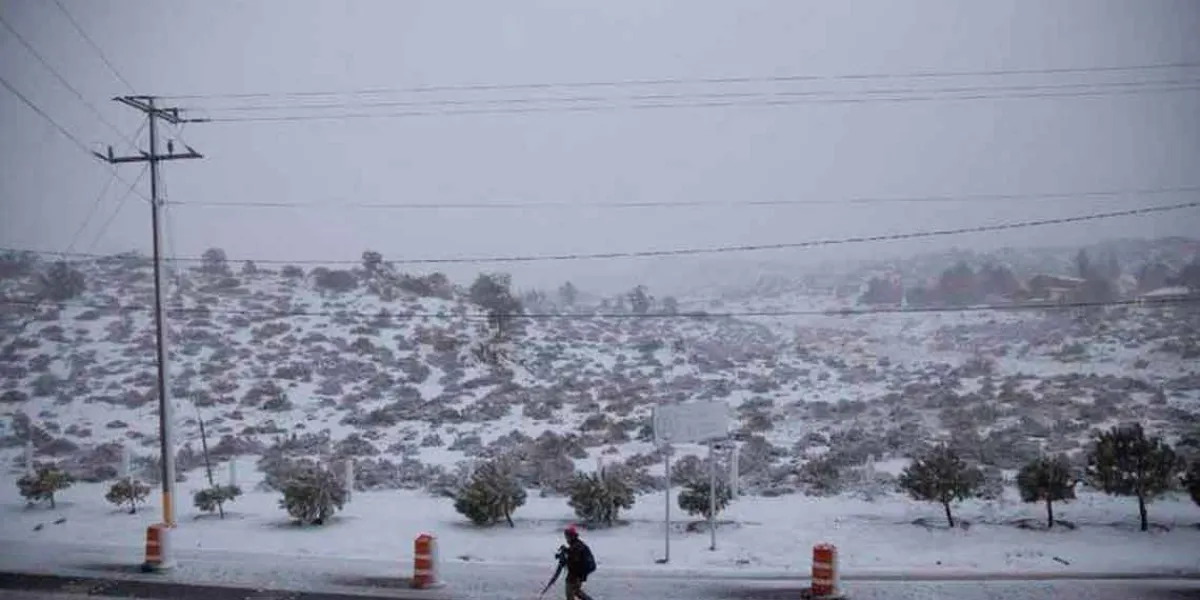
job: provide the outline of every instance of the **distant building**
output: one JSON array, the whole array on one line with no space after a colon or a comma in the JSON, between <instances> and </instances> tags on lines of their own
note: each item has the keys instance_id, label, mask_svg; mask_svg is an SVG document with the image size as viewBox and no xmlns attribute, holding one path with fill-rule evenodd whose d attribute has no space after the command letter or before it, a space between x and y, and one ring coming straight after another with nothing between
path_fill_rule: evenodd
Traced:
<instances>
[{"instance_id":1,"label":"distant building","mask_svg":"<svg viewBox=\"0 0 1200 600\"><path fill-rule=\"evenodd\" d=\"M1186 286L1168 286L1159 288L1137 295L1137 301L1139 305L1145 302L1160 302L1190 298L1200 297L1200 293L1194 292Z\"/></svg>"},{"instance_id":2,"label":"distant building","mask_svg":"<svg viewBox=\"0 0 1200 600\"><path fill-rule=\"evenodd\" d=\"M1084 278L1069 277L1043 274L1039 274L1030 279L1028 285L1029 300L1035 300L1056 302L1069 301L1075 293L1085 282Z\"/></svg>"}]
</instances>

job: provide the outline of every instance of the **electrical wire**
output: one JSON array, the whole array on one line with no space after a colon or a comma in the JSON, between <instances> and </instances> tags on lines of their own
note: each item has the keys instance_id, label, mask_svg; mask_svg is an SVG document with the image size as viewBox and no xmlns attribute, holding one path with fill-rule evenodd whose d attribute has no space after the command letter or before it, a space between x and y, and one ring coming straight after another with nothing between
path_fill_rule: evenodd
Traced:
<instances>
[{"instance_id":1,"label":"electrical wire","mask_svg":"<svg viewBox=\"0 0 1200 600\"><path fill-rule=\"evenodd\" d=\"M127 89L132 92L136 90L107 57L100 47L84 29L62 3L61 0L53 0L58 9L69 22L82 39L88 44L109 70Z\"/></svg>"},{"instance_id":2,"label":"electrical wire","mask_svg":"<svg viewBox=\"0 0 1200 600\"><path fill-rule=\"evenodd\" d=\"M65 252L64 257L73 251L82 234L97 212L104 198L114 182L117 178L116 170L114 169L94 201L85 219L81 222ZM145 127L145 123L132 135L136 139Z\"/></svg>"},{"instance_id":3,"label":"electrical wire","mask_svg":"<svg viewBox=\"0 0 1200 600\"><path fill-rule=\"evenodd\" d=\"M114 171L106 180L104 184L92 203L87 214L71 237L71 241L68 245L66 249L61 255L64 260L74 249L84 231L91 222L94 217L112 185L116 180L116 175Z\"/></svg>"},{"instance_id":4,"label":"electrical wire","mask_svg":"<svg viewBox=\"0 0 1200 600\"><path fill-rule=\"evenodd\" d=\"M659 257L717 254L785 249L793 249L942 237L966 234L1009 230L1162 213L1200 207L1200 201L1054 218L1019 221L986 225L897 233L821 239L796 242L655 250L532 255L399 259L388 261L394 264L450 264L505 263ZM306 264L324 265L347 264L359 264L362 260L298 260L239 258L238 262L249 260L256 263L293 265ZM203 257L179 257L176 262L204 263ZM102 254L74 253L78 258L103 258ZM0 247L0 251L20 252L29 250Z\"/></svg>"},{"instance_id":5,"label":"electrical wire","mask_svg":"<svg viewBox=\"0 0 1200 600\"><path fill-rule=\"evenodd\" d=\"M657 208L733 207L737 208L821 205L929 203L946 203L1000 201L1023 201L1057 199L1070 200L1087 200L1117 198L1129 196L1167 195L1200 192L1200 186L1150 188L1021 194L978 194L898 197L856 197L841 199L795 199L732 201L687 200L671 201L601 202L533 201L494 203L363 203L354 202L334 204L275 201L176 201L177 206L204 207L288 208L345 209L380 209L431 210L468 209L497 210L541 208L552 209L603 208L622 209Z\"/></svg>"},{"instance_id":6,"label":"electrical wire","mask_svg":"<svg viewBox=\"0 0 1200 600\"><path fill-rule=\"evenodd\" d=\"M137 176L129 186L124 194L118 199L117 204L113 211L102 225L97 231L88 247L89 255L105 234L112 223L120 213L129 197L137 191L136 187L144 177L150 168L146 163L142 168ZM66 253L67 256L78 256L79 253Z\"/></svg>"},{"instance_id":7,"label":"electrical wire","mask_svg":"<svg viewBox=\"0 0 1200 600\"><path fill-rule=\"evenodd\" d=\"M6 89L58 130L61 134L72 142L79 148L90 156L92 151L78 138L55 120L18 90L7 80L0 76L0 85L3 85Z\"/></svg>"},{"instance_id":8,"label":"electrical wire","mask_svg":"<svg viewBox=\"0 0 1200 600\"><path fill-rule=\"evenodd\" d=\"M464 99L396 100L365 102L312 103L263 105L259 104L207 107L189 106L185 110L214 112L221 111L242 112L246 111L315 110L327 109L490 105L541 103L587 103L620 101L635 102L694 100L739 99L809 97L858 95L915 94L958 94L992 92L1031 92L1090 88L1097 92L1106 88L1122 89L1155 86L1195 86L1200 84L1200 78L1181 78L1154 81L1080 82L1069 83L931 88L886 88L859 90L802 90L680 93L621 96L585 96Z\"/></svg>"},{"instance_id":9,"label":"electrical wire","mask_svg":"<svg viewBox=\"0 0 1200 600\"><path fill-rule=\"evenodd\" d=\"M252 116L213 117L205 118L208 123L295 122L322 120L349 120L391 118L413 118L476 115L512 115L546 113L594 113L625 110L697 109L710 108L766 108L802 105L819 105L877 103L900 103L938 101L960 101L1099 97L1200 91L1199 84L1155 89L1134 89L1099 91L1080 91L1059 93L1041 92L1034 93L910 96L906 97L781 99L757 101L712 101L689 103L663 103L528 107L508 108L487 108L451 110L387 112L349 112L324 114Z\"/></svg>"},{"instance_id":10,"label":"electrical wire","mask_svg":"<svg viewBox=\"0 0 1200 600\"><path fill-rule=\"evenodd\" d=\"M886 307L800 310L763 310L711 312L699 311L672 313L555 313L527 312L506 314L429 312L397 313L391 314L385 318L400 320L425 319L454 319L485 320L499 317L536 320L635 320L714 319L812 316L817 317L843 317L883 315L1079 310L1103 308L1132 308L1200 304L1200 294L1173 298L1148 298L1102 302L1022 303L963 306ZM191 307L170 306L166 308L167 315L184 316L204 316L216 314L270 319L304 317L347 318L372 320L384 318L379 311L371 312L347 310L306 310L239 309L203 306ZM152 311L154 306L142 305L95 304L71 302L56 302L56 306L117 313ZM36 302L17 299L0 299L0 304L18 306L31 305Z\"/></svg>"},{"instance_id":11,"label":"electrical wire","mask_svg":"<svg viewBox=\"0 0 1200 600\"><path fill-rule=\"evenodd\" d=\"M91 111L93 115L117 135L128 143L130 147L136 150L136 143L128 137L102 114L96 106L86 99L82 93L73 85L38 52L0 13L0 22L36 60L64 86L75 95L77 99Z\"/></svg>"},{"instance_id":12,"label":"electrical wire","mask_svg":"<svg viewBox=\"0 0 1200 600\"><path fill-rule=\"evenodd\" d=\"M76 146L91 158L95 158L91 150L73 134L55 120L47 113L18 90L7 80L0 76L0 84L27 106L49 123ZM131 189L135 186L122 177L112 165L107 165L107 168L117 180L130 185ZM139 191L133 190L136 194L149 201L147 197Z\"/></svg>"},{"instance_id":13,"label":"electrical wire","mask_svg":"<svg viewBox=\"0 0 1200 600\"><path fill-rule=\"evenodd\" d=\"M159 181L161 190L160 197L163 202L161 208L161 216L164 220L165 237L164 241L167 249L167 258L164 265L169 271L171 281L174 285L176 291L182 287L182 277L179 271L177 258L176 247L174 243L174 221L172 207L167 189L166 180L164 173L160 173Z\"/></svg>"},{"instance_id":14,"label":"electrical wire","mask_svg":"<svg viewBox=\"0 0 1200 600\"><path fill-rule=\"evenodd\" d=\"M725 77L636 79L569 82L481 83L433 85L329 91L257 92L166 95L162 98L179 100L186 99L305 97L431 93L436 92L567 89L602 87L626 87L704 84L784 83L791 82L883 80L900 79L939 79L969 77L986 77L1112 73L1199 68L1199 61L1181 61L1170 63L1152 63L1136 65L1118 65L1083 67L1020 68L981 70L935 71L923 70L895 73L868 73L821 75L813 74L798 74L767 76L737 76Z\"/></svg>"}]
</instances>

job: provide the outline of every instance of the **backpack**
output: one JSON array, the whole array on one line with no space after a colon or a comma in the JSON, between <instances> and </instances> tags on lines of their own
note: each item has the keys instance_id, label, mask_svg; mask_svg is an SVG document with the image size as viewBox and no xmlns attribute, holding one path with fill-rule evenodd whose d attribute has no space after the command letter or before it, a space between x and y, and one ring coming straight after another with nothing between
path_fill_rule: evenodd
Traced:
<instances>
[{"instance_id":1,"label":"backpack","mask_svg":"<svg viewBox=\"0 0 1200 600\"><path fill-rule=\"evenodd\" d=\"M585 575L591 575L596 570L597 566L594 556L590 548L585 545L584 548L584 571Z\"/></svg>"}]
</instances>

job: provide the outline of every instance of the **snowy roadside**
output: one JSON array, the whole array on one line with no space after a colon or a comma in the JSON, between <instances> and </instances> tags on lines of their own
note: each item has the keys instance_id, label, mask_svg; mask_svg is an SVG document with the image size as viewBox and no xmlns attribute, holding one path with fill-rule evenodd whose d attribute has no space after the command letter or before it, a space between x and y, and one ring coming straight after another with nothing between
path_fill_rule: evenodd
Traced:
<instances>
[{"instance_id":1,"label":"snowy roadside","mask_svg":"<svg viewBox=\"0 0 1200 600\"><path fill-rule=\"evenodd\" d=\"M1200 509L1190 502L1168 499L1151 505L1151 521L1171 528L1144 533L1136 530L1136 506L1126 499L1085 494L1055 511L1078 528L1047 531L1020 529L1014 523L1019 519L1042 520L1041 506L1016 503L1011 497L998 502L968 502L956 508L958 516L973 524L967 529L948 530L941 525L939 508L891 495L870 502L844 497L741 498L731 505L717 534L718 549L710 552L707 532L687 532L687 522L673 522L670 565L655 564L663 553L662 494L647 494L625 516L624 526L586 533L605 573L631 577L798 579L807 575L812 544L826 542L838 545L843 577L922 577L1156 575L1188 576L1200 573ZM370 573L409 574L414 536L426 531L437 535L445 573L485 569L546 571L551 568L561 526L573 518L563 499L531 497L518 513L516 528L474 529L455 513L449 501L413 491L358 492L343 512L327 527L300 529L287 522L274 494L250 491L231 506L232 511L224 521L184 509L174 539L175 548L208 556L248 555L253 563L290 563L311 559L378 565ZM63 493L57 510L24 507L13 486L0 484L0 542L110 548L138 564L146 525L159 520L156 507L147 507L135 515L124 514L103 502L104 485L79 484ZM935 524L926 528L912 524L919 517Z\"/></svg>"}]
</instances>

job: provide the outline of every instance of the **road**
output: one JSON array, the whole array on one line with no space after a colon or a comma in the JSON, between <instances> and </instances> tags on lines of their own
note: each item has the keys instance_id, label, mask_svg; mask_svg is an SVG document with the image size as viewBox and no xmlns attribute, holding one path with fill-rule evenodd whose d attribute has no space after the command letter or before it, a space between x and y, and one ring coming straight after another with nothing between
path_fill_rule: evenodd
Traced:
<instances>
[{"instance_id":1,"label":"road","mask_svg":"<svg viewBox=\"0 0 1200 600\"><path fill-rule=\"evenodd\" d=\"M142 558L137 550L114 547L6 542L0 553L0 572L44 575L41 579L0 578L0 598L30 599L28 595L7 595L9 590L39 590L46 599L75 600L82 598L137 598L183 600L343 600L370 597L412 600L534 600L551 572L551 565L508 565L489 563L449 563L442 571L446 586L433 592L411 590L406 577L410 567L390 561L272 556L178 548L179 565L165 574L142 574L136 567ZM908 581L866 577L846 580L844 588L850 600L1024 600L1042 598L1061 600L1200 600L1200 578L1125 580L1070 580ZM638 572L611 569L598 572L587 588L599 600L797 600L804 581L757 579L703 572L677 573L649 570ZM561 598L561 583L546 598Z\"/></svg>"},{"instance_id":2,"label":"road","mask_svg":"<svg viewBox=\"0 0 1200 600\"><path fill-rule=\"evenodd\" d=\"M1200 581L1085 581L1059 580L1054 581L950 582L854 582L845 589L847 600L1027 600L1034 599L1077 600L1200 600ZM0 600L82 600L99 598L157 600L351 600L421 598L428 596L411 596L396 590L386 590L370 595L315 591L298 592L162 582L21 576L2 574L0 578ZM797 589L785 585L743 581L724 583L710 581L699 585L673 585L665 589L662 582L596 582L589 591L599 600L656 600L666 597L680 597L681 592L696 600L795 600L801 596ZM498 589L494 594L476 590L472 596L446 596L453 599L494 600L514 598L532 600L537 594ZM561 591L556 589L551 598L560 597ZM22 590L12 590L11 586L26 587Z\"/></svg>"}]
</instances>

